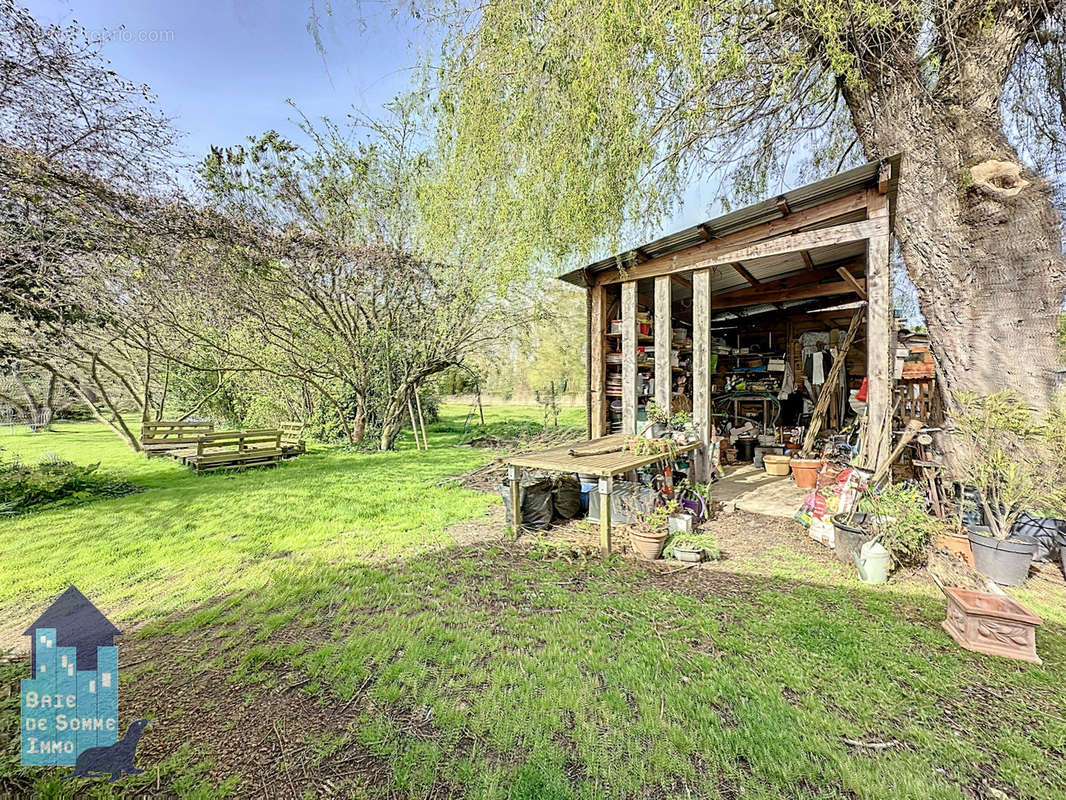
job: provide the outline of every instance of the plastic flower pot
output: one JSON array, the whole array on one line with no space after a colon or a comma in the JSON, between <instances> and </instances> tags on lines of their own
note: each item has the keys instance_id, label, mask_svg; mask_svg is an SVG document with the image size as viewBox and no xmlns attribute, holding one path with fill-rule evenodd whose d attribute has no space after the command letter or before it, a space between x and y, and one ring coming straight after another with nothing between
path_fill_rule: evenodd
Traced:
<instances>
[{"instance_id":1,"label":"plastic flower pot","mask_svg":"<svg viewBox=\"0 0 1066 800\"><path fill-rule=\"evenodd\" d=\"M793 477L798 488L808 490L812 490L816 487L818 476L822 463L820 459L811 459L793 458L790 463L792 469Z\"/></svg>"},{"instance_id":2,"label":"plastic flower pot","mask_svg":"<svg viewBox=\"0 0 1066 800\"><path fill-rule=\"evenodd\" d=\"M754 451L759 440L752 438L739 438L736 440L737 460L741 462L752 462L754 459Z\"/></svg>"},{"instance_id":3,"label":"plastic flower pot","mask_svg":"<svg viewBox=\"0 0 1066 800\"><path fill-rule=\"evenodd\" d=\"M783 477L789 475L791 458L788 456L767 453L763 457L763 465L766 473L770 475Z\"/></svg>"},{"instance_id":4,"label":"plastic flower pot","mask_svg":"<svg viewBox=\"0 0 1066 800\"><path fill-rule=\"evenodd\" d=\"M1006 539L1002 540L971 530L968 537L972 548L975 569L998 584L1008 586L1014 586L1022 583L1028 578L1028 570L1036 547L1036 543Z\"/></svg>"},{"instance_id":5,"label":"plastic flower pot","mask_svg":"<svg viewBox=\"0 0 1066 800\"><path fill-rule=\"evenodd\" d=\"M667 535L665 532L661 534L648 534L635 531L631 531L630 536L631 542L635 550L642 559L649 560L655 560L660 557L665 546Z\"/></svg>"},{"instance_id":6,"label":"plastic flower pot","mask_svg":"<svg viewBox=\"0 0 1066 800\"><path fill-rule=\"evenodd\" d=\"M853 559L860 554L862 546L873 538L873 534L865 527L867 514L855 514L849 522L846 514L834 515L832 519L835 537L834 554L839 561L846 563L853 563Z\"/></svg>"}]
</instances>

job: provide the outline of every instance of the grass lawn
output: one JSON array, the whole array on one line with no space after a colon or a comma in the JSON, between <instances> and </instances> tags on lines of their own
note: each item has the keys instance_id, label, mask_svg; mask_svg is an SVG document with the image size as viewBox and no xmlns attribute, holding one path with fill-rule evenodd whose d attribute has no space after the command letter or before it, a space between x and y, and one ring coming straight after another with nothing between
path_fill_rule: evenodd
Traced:
<instances>
[{"instance_id":1,"label":"grass lawn","mask_svg":"<svg viewBox=\"0 0 1066 800\"><path fill-rule=\"evenodd\" d=\"M0 795L115 797L598 798L979 798L1066 797L1066 592L1061 583L1037 577L1015 595L1047 620L1037 639L1044 666L1025 665L963 652L939 629L944 603L929 582L903 576L886 587L868 588L791 524L747 515L720 523L724 561L686 572L652 571L620 559L587 559L540 538L500 539L498 500L445 480L489 461L491 453L455 447L467 409L447 406L431 431L432 451L361 455L324 447L274 470L196 477L170 462L137 457L96 425L67 425L46 436L0 433L3 447L31 459L50 451L82 463L92 460L147 488L139 494L34 514L0 523L0 627L9 641L67 584L74 583L121 625L140 629L122 641L122 727L140 716L154 720L137 753L145 774L112 787L59 782L53 772L18 768L18 688L26 663L3 666L0 714ZM539 409L486 408L487 423L496 436L541 415ZM563 423L583 424L583 409L564 411Z\"/></svg>"}]
</instances>

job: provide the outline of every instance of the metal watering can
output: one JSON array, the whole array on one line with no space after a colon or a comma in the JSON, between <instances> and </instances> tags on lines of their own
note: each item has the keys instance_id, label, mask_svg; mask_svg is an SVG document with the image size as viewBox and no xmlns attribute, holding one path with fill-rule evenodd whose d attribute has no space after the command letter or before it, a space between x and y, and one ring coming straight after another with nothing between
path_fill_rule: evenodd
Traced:
<instances>
[{"instance_id":1,"label":"metal watering can","mask_svg":"<svg viewBox=\"0 0 1066 800\"><path fill-rule=\"evenodd\" d=\"M860 580L865 583L874 585L887 583L891 563L891 555L889 551L876 541L872 540L863 544L858 554L853 553L852 557L857 567Z\"/></svg>"}]
</instances>

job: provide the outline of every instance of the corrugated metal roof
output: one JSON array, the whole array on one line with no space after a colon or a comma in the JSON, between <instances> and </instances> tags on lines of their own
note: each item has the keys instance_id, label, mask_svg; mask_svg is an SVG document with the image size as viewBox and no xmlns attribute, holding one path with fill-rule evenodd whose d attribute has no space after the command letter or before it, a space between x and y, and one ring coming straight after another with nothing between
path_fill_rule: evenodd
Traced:
<instances>
[{"instance_id":1,"label":"corrugated metal roof","mask_svg":"<svg viewBox=\"0 0 1066 800\"><path fill-rule=\"evenodd\" d=\"M876 185L882 163L891 164L892 168L888 189L890 212L894 220L896 188L898 184L901 155L896 155L876 162L872 162L732 212L643 244L560 276L562 280L581 286L586 286L584 274L621 266L626 269L637 263L636 250L649 258L671 254L707 242L704 230L717 237L732 233L786 216L778 206L782 197L790 210L795 212L839 198L865 187ZM864 245L855 243L824 249L814 263L830 263L865 251ZM790 255L777 262L773 270L765 269L765 259L758 264L746 265L751 270L762 269L763 274L756 274L757 278L778 277L804 266L793 264L794 256ZM718 292L728 288L715 285L713 291ZM855 217L860 220L865 215L862 211ZM853 220L843 218L834 224ZM738 287L747 283L741 278ZM718 273L727 273L731 271L721 269Z\"/></svg>"}]
</instances>

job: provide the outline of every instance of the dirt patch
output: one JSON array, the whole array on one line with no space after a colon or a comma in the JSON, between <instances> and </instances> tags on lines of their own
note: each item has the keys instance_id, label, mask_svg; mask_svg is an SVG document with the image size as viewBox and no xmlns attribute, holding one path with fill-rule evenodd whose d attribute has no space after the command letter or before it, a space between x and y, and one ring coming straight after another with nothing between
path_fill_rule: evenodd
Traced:
<instances>
[{"instance_id":1,"label":"dirt patch","mask_svg":"<svg viewBox=\"0 0 1066 800\"><path fill-rule=\"evenodd\" d=\"M350 791L389 786L392 771L353 737L353 724L366 703L362 691L345 703L309 696L302 688L308 681L297 674L278 674L278 688L264 689L231 683L225 674L213 669L191 671L186 653L193 638L161 634L147 639L131 638L122 649L130 664L151 660L152 669L137 676L123 691L124 721L154 715L153 725L141 740L137 760L144 764L159 763L185 743L214 761L209 776L218 783L231 776L239 776L240 784L234 792L235 797L292 798L301 791L313 790L315 796L347 795Z\"/></svg>"}]
</instances>

